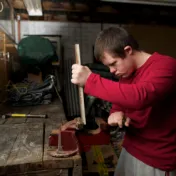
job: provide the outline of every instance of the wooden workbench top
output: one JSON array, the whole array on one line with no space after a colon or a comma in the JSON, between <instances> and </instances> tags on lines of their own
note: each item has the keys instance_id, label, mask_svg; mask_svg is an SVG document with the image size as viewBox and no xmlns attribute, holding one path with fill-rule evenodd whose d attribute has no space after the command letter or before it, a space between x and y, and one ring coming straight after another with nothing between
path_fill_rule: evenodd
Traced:
<instances>
[{"instance_id":1,"label":"wooden workbench top","mask_svg":"<svg viewBox=\"0 0 176 176\"><path fill-rule=\"evenodd\" d=\"M31 118L18 118L0 119L0 175L2 174L17 175L17 173L28 173L36 171L43 171L52 169L64 169L73 168L78 166L81 167L81 158L79 154L75 156L66 158L56 158L52 157L47 154L48 146L48 138L51 130L56 128L66 121L65 115L62 104L58 100L49 105L44 105L29 107L23 107L17 108L1 105L1 111L0 115L8 113L43 114L47 114L49 119Z\"/></svg>"}]
</instances>

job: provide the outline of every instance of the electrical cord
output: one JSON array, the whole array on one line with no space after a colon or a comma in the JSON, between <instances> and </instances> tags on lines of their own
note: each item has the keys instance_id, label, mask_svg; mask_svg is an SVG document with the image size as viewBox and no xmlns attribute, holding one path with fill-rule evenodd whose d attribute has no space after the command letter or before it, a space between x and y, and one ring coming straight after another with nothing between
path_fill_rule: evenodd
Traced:
<instances>
[{"instance_id":1,"label":"electrical cord","mask_svg":"<svg viewBox=\"0 0 176 176\"><path fill-rule=\"evenodd\" d=\"M26 80L25 79L22 83L16 84L12 84L14 83L9 84L7 88L8 94L8 100L15 106L19 106L42 104L48 104L50 103L52 98L52 94L54 90L55 86L55 78L53 75L49 75L44 81L42 84L37 84L33 82L29 82Z\"/></svg>"}]
</instances>

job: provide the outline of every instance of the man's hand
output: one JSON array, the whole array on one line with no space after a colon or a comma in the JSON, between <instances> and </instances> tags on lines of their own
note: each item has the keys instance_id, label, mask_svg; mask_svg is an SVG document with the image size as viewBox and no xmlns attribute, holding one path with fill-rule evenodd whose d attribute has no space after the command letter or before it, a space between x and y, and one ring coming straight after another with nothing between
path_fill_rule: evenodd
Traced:
<instances>
[{"instance_id":1,"label":"man's hand","mask_svg":"<svg viewBox=\"0 0 176 176\"><path fill-rule=\"evenodd\" d=\"M89 76L92 72L91 71L87 66L83 66L78 64L74 64L73 66L72 64L72 77L71 82L74 84L78 85L82 87L84 86Z\"/></svg>"},{"instance_id":2,"label":"man's hand","mask_svg":"<svg viewBox=\"0 0 176 176\"><path fill-rule=\"evenodd\" d=\"M108 118L108 124L111 126L117 126L118 125L121 129L123 126L123 120L125 117L124 113L120 111L119 112L115 112L111 114ZM125 126L127 126L128 127L130 123L130 118L127 117L125 122Z\"/></svg>"}]
</instances>

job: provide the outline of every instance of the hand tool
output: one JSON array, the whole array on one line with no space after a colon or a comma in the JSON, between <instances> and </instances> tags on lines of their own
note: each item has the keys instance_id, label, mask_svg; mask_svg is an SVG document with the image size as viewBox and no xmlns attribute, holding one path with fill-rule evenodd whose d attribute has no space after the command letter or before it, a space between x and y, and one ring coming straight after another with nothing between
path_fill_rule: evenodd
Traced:
<instances>
[{"instance_id":1,"label":"hand tool","mask_svg":"<svg viewBox=\"0 0 176 176\"><path fill-rule=\"evenodd\" d=\"M47 118L47 117L46 113L45 115L42 115L38 114L40 115L26 114L19 114L13 113L15 114L11 113L13 114L6 114L2 115L3 120L4 119L9 118Z\"/></svg>"}]
</instances>

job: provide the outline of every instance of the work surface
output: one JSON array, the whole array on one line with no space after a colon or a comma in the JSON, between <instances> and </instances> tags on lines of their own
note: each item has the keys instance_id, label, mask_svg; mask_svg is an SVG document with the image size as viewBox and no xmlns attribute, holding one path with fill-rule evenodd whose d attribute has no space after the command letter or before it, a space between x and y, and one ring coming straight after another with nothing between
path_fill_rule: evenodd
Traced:
<instances>
[{"instance_id":1,"label":"work surface","mask_svg":"<svg viewBox=\"0 0 176 176\"><path fill-rule=\"evenodd\" d=\"M51 176L58 175L68 175L69 167L72 171L72 175L81 175L81 158L79 154L75 156L67 158L53 158L47 154L48 146L48 138L51 131L60 125L62 120L66 121L66 120L62 104L58 100L49 105L44 105L29 107L23 107L17 108L1 105L1 114L11 113L40 114L48 114L48 119L32 118L17 118L1 119L0 122L0 175L21 175L18 173L22 173L22 175L37 175L45 176L49 175Z\"/></svg>"}]
</instances>

